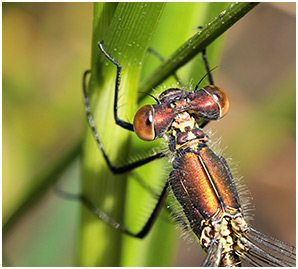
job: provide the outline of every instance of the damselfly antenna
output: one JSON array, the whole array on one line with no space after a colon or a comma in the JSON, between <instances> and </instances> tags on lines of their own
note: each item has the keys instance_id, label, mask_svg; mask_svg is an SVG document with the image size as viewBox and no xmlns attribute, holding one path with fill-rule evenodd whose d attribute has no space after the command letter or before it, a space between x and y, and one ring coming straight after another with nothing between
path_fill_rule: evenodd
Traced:
<instances>
[{"instance_id":1,"label":"damselfly antenna","mask_svg":"<svg viewBox=\"0 0 298 269\"><path fill-rule=\"evenodd\" d=\"M210 70L208 70L208 71L201 79L197 84L194 91L195 93L199 87L200 84L206 76L210 75L212 71L216 69L218 66L215 67ZM213 83L210 84L213 85Z\"/></svg>"},{"instance_id":2,"label":"damselfly antenna","mask_svg":"<svg viewBox=\"0 0 298 269\"><path fill-rule=\"evenodd\" d=\"M160 103L159 99L158 99L152 95L148 93L144 92L139 92L137 93L142 93L147 95L151 97L155 100L157 104L161 104Z\"/></svg>"}]
</instances>

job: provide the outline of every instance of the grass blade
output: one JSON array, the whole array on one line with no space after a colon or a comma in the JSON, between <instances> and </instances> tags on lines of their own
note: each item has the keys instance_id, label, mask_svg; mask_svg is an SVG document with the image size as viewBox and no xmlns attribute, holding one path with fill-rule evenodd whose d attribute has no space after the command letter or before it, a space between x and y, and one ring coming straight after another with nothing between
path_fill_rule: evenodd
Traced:
<instances>
[{"instance_id":1,"label":"grass blade","mask_svg":"<svg viewBox=\"0 0 298 269\"><path fill-rule=\"evenodd\" d=\"M96 125L107 152L113 163L118 164L127 158L129 142L129 132L115 125L113 117L113 110L114 88L116 68L104 58L97 48L97 41L104 40L106 51L123 65L122 79L120 89L119 107L125 103L125 114L120 107L120 118L132 120L132 114L135 110L136 96L136 91L142 63L150 40L165 4L159 3L119 3L115 10L115 5L110 3L95 3L94 27L92 49L92 72L89 84L89 92L92 96L91 101ZM125 175L115 177L109 170L100 152L88 127L87 126L83 164L83 193L95 204L122 224L123 219L125 188ZM123 235L118 231L101 222L88 211L84 209L82 216L82 226L80 240L79 265L84 266L119 266L121 250L121 243Z\"/></svg>"}]
</instances>

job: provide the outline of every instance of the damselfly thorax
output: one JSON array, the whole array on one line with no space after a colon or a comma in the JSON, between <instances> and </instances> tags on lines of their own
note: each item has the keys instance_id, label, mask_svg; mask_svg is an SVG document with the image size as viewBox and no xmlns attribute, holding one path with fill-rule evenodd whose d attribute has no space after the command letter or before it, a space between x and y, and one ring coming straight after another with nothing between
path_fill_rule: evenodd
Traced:
<instances>
[{"instance_id":1,"label":"damselfly thorax","mask_svg":"<svg viewBox=\"0 0 298 269\"><path fill-rule=\"evenodd\" d=\"M115 85L114 117L116 124L123 128L136 133L139 138L145 141L151 141L165 136L171 154L172 171L159 197L156 205L149 218L142 229L136 233L130 231L96 207L82 194L79 198L98 218L126 234L139 238L145 237L150 230L164 202L170 188L181 207L188 226L201 246L207 253L202 266L240 266L243 259L256 266L268 265L275 266L295 266L295 247L263 234L250 227L246 222L234 179L227 163L223 157L214 153L208 146L209 139L203 128L209 121L218 120L225 116L229 108L229 100L225 93L219 88L213 85L213 81L204 49L203 57L210 85L199 88L200 81L193 91L187 91L180 88L173 88L163 91L158 98L153 97L157 104L143 106L136 113L133 124L118 118L118 97L122 66L104 50L103 44L99 42L99 48L108 59L117 66L117 73ZM165 157L165 153L161 152L121 167L114 166L106 153L95 126L89 103L86 84L86 78L89 71L85 71L83 85L84 100L88 122L92 131L97 144L102 153L109 168L115 174L124 173L155 160Z\"/></svg>"}]
</instances>

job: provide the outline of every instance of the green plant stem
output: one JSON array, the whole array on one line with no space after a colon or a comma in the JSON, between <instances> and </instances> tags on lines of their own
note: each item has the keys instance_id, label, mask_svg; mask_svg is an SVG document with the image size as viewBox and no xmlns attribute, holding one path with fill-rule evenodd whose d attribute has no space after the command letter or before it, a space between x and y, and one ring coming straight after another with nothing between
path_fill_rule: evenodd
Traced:
<instances>
[{"instance_id":1,"label":"green plant stem","mask_svg":"<svg viewBox=\"0 0 298 269\"><path fill-rule=\"evenodd\" d=\"M138 83L141 70L141 65L146 54L148 46L164 7L165 3L119 3L116 8L109 3L96 3L94 7L94 20L92 48L92 71L88 88L95 124L98 130L99 136L112 163L116 165L127 158L129 147L130 133L115 124L113 110L116 66L106 59L97 46L97 42L104 40L104 49L124 67L121 73L120 94L118 108L120 118L126 120L131 119L135 110ZM84 194L99 208L118 222L123 223L124 208L125 204L126 174L114 176L109 169L100 151L88 126L87 125L83 156L83 174L82 189ZM97 219L89 211L84 209L82 213L82 219L81 223L78 262L82 266L120 266L121 245L123 234ZM126 104L125 114L120 108L123 103Z\"/></svg>"},{"instance_id":2,"label":"green plant stem","mask_svg":"<svg viewBox=\"0 0 298 269\"><path fill-rule=\"evenodd\" d=\"M246 13L259 3L247 3L243 2L233 4L223 12L220 14L224 14L216 18L210 23L199 33L194 36L183 45L145 80L141 84L139 91L142 92L149 92L149 91L168 77L181 66L188 62L204 48L210 44L214 40L223 33L238 20L242 18ZM49 170L36 177L42 182L41 185L37 185L23 200L21 204L4 224L3 229L4 234L34 202L42 195L51 184L52 180L62 172L61 167L59 164L60 158L57 162L57 167ZM99 27L105 28L101 31L103 32L109 27L103 27L103 17L101 17L96 21L95 30L96 36L93 37L93 40L99 41ZM73 155L70 160L71 161L79 155L78 145L81 143L81 138L79 141L75 142L72 153ZM98 55L92 58L92 70L94 74L98 74L97 69ZM106 12L112 14L117 5L114 2L109 4L113 7L109 8L105 7ZM97 42L92 42L93 51L97 51ZM96 20L102 11L94 12ZM194 44L197 44L195 49L193 49ZM35 177L32 181L37 182Z\"/></svg>"},{"instance_id":3,"label":"green plant stem","mask_svg":"<svg viewBox=\"0 0 298 269\"><path fill-rule=\"evenodd\" d=\"M257 3L238 3L232 5L223 12L203 29L204 30L197 34L187 42L178 50L150 76L141 84L140 91L147 92L149 91L170 75L181 66L189 61L204 48L224 32L251 9L257 5ZM64 156L60 158L51 165L46 170L36 177L32 178L32 182L40 182L24 198L22 203L6 221L3 226L3 235L5 236L24 213L39 199L52 184L53 180L57 178L80 153L81 143L81 138L74 145ZM110 22L107 17L112 17L117 6L117 3L109 3L109 5L95 5L95 13L94 33L92 45L93 56L92 57L92 72L95 78L90 83L92 84L101 79L102 77L99 66L99 55L96 41L104 39L109 28ZM115 48L119 47L119 43L132 41L127 39L120 39L117 46L116 41L111 42L107 45ZM144 46L142 50L144 54L146 50ZM101 13L105 14L102 17Z\"/></svg>"},{"instance_id":4,"label":"green plant stem","mask_svg":"<svg viewBox=\"0 0 298 269\"><path fill-rule=\"evenodd\" d=\"M236 22L239 20L253 8L259 3L252 3L242 2L240 3L233 3L226 9L219 14L214 20L209 23L199 32L187 41L176 51L155 70L151 75L142 82L139 88L139 92L149 92L172 74L178 69L189 61L228 29Z\"/></svg>"}]
</instances>

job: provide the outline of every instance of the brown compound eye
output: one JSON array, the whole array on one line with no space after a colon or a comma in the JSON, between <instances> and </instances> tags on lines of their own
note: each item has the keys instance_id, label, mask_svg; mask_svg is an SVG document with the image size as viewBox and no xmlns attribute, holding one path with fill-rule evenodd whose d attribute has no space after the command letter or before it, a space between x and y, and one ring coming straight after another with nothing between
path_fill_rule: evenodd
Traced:
<instances>
[{"instance_id":1,"label":"brown compound eye","mask_svg":"<svg viewBox=\"0 0 298 269\"><path fill-rule=\"evenodd\" d=\"M145 105L138 110L134 118L134 122L133 124L135 133L136 133L139 138L145 141L151 141L155 139L154 122L153 124L154 118L154 111L152 106L150 105Z\"/></svg>"},{"instance_id":2,"label":"brown compound eye","mask_svg":"<svg viewBox=\"0 0 298 269\"><path fill-rule=\"evenodd\" d=\"M204 89L213 99L219 105L221 113L220 118L221 118L226 115L229 109L229 100L225 92L216 86L210 85L212 86L204 87Z\"/></svg>"}]
</instances>

